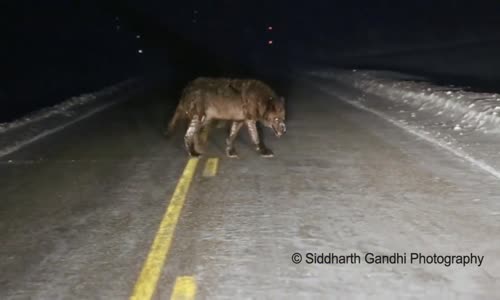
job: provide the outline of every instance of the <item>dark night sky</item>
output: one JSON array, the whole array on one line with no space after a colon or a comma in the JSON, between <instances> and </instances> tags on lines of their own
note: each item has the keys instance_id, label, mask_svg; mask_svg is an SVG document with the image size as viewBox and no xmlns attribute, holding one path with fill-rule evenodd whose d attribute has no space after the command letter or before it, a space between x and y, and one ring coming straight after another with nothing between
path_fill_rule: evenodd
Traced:
<instances>
[{"instance_id":1,"label":"dark night sky","mask_svg":"<svg viewBox=\"0 0 500 300\"><path fill-rule=\"evenodd\" d=\"M272 38L276 49L282 56L296 48L302 48L310 52L322 47L335 51L356 47L401 42L425 43L445 39L458 39L466 35L477 34L487 34L498 30L500 5L499 1L396 1L392 0L378 1L268 1L194 0L174 1L146 0L96 1L72 1L54 0L45 2L20 0L9 2L10 9L2 9L7 29L7 55L18 55L26 52L39 54L32 58L35 62L41 57L46 57L71 60L74 53L79 51L89 59L94 59L98 56L113 59L122 55L135 45L125 37L127 31L134 35L133 31L158 31L151 35L155 42L153 47L162 47L158 41L165 29L175 32L206 47L226 55L235 55L244 58L254 53L268 51L267 40ZM123 32L115 31L113 15L121 17ZM266 31L267 25L272 25L274 30L270 32ZM128 26L131 18L135 24ZM149 32L143 32L147 39ZM83 66L88 64L82 59Z\"/></svg>"},{"instance_id":2,"label":"dark night sky","mask_svg":"<svg viewBox=\"0 0 500 300\"><path fill-rule=\"evenodd\" d=\"M500 5L498 1L366 1L197 1L184 1L181 8L174 1L129 1L130 5L138 8L153 18L160 20L175 30L202 42L206 47L216 47L220 52L224 50L242 55L261 49L270 34L265 32L267 25L272 24L275 29L272 35L275 40L275 47L283 46L281 50L286 51L294 47L305 47L309 52L319 47L327 47L333 50L340 50L365 44L368 42L382 45L386 43L411 42L422 43L445 39L459 39L467 35L491 33L499 29L499 19ZM191 20L196 18L196 24Z\"/></svg>"},{"instance_id":3,"label":"dark night sky","mask_svg":"<svg viewBox=\"0 0 500 300\"><path fill-rule=\"evenodd\" d=\"M0 9L3 34L1 52L2 66L0 90L0 100L10 105L9 116L20 114L38 106L57 102L72 95L96 89L136 73L144 72L146 66L160 66L180 57L179 53L199 57L206 49L225 58L256 66L272 64L294 64L301 60L313 60L318 51L334 54L369 48L389 48L401 45L420 45L464 39L480 35L486 37L499 33L500 1L396 1L392 0L378 1L264 1L198 0L168 1L162 0L80 1L54 0L48 1L2 1ZM193 52L186 51L193 45L197 46ZM269 39L273 40L273 46L266 44ZM272 32L267 31L267 26L273 26ZM144 54L137 54L138 49L143 49ZM141 33L141 40L135 37ZM8 116L0 116L4 121Z\"/></svg>"},{"instance_id":4,"label":"dark night sky","mask_svg":"<svg viewBox=\"0 0 500 300\"><path fill-rule=\"evenodd\" d=\"M252 1L213 0L155 1L128 0L116 1L72 1L54 0L45 2L20 0L9 2L10 9L2 9L6 16L2 18L8 31L9 49L16 54L24 46L37 47L39 51L55 54L66 49L49 48L43 41L62 42L73 51L77 42L90 41L82 51L87 52L89 57L102 48L91 46L100 44L107 46L106 40L121 40L113 28L113 14L126 18L129 11L134 11L134 16L139 22L148 23L149 28L160 25L201 43L204 47L243 55L258 49L271 37L275 40L275 46L316 48L324 45L336 49L354 46L369 40L377 41L381 44L390 41L432 38L439 36L450 39L458 38L477 27L479 32L498 30L500 5L499 1L396 1L392 0L378 1L264 1L260 0ZM266 32L267 25L274 25L273 33ZM130 31L139 27L123 29Z\"/></svg>"}]
</instances>

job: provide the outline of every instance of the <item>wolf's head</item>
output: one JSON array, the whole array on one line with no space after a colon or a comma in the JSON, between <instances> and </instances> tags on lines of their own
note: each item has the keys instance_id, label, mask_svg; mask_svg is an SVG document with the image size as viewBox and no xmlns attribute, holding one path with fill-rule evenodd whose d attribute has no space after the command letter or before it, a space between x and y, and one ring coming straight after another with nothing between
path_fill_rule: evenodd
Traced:
<instances>
[{"instance_id":1,"label":"wolf's head","mask_svg":"<svg viewBox=\"0 0 500 300\"><path fill-rule=\"evenodd\" d=\"M269 100L266 111L264 115L263 125L267 127L272 128L274 132L277 137L281 137L286 131L285 118L285 102L284 97L271 96Z\"/></svg>"}]
</instances>

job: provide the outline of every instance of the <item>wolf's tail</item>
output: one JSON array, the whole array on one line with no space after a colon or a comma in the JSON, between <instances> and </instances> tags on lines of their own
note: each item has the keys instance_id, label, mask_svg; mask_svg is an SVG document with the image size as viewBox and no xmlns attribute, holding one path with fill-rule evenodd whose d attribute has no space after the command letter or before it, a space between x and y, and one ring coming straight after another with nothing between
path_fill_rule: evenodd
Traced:
<instances>
[{"instance_id":1,"label":"wolf's tail","mask_svg":"<svg viewBox=\"0 0 500 300\"><path fill-rule=\"evenodd\" d=\"M181 113L182 115L181 109L177 108L167 127L165 128L164 135L167 137L171 136L179 120L180 118L181 120Z\"/></svg>"}]
</instances>

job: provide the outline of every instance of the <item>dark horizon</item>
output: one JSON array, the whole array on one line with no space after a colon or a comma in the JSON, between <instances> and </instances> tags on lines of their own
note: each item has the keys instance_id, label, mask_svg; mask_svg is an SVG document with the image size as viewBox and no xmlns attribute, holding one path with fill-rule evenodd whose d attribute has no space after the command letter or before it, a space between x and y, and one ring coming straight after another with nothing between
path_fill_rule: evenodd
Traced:
<instances>
[{"instance_id":1,"label":"dark horizon","mask_svg":"<svg viewBox=\"0 0 500 300\"><path fill-rule=\"evenodd\" d=\"M30 1L18 1L4 4L4 46L2 52L3 67L0 99L9 108L1 113L0 122L9 121L41 107L55 104L71 96L96 90L129 77L172 67L179 72L189 69L196 74L216 73L231 74L253 72L264 74L274 69L286 71L299 66L318 63L334 65L356 65L356 60L346 58L350 55L377 52L386 52L458 42L499 38L500 20L495 14L500 10L500 3L491 0L473 4L424 1L405 3L397 1L385 1L377 3L358 1L310 1L306 3L289 3L285 1L261 1L242 3L227 1L191 1L175 2L151 1L69 1L56 0L49 3Z\"/></svg>"}]
</instances>

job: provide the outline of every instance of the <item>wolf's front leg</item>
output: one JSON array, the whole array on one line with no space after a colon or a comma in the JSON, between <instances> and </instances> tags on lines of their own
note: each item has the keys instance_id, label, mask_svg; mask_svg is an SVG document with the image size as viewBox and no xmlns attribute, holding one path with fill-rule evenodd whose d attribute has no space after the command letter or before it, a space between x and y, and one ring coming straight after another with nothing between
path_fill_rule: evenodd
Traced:
<instances>
[{"instance_id":1,"label":"wolf's front leg","mask_svg":"<svg viewBox=\"0 0 500 300\"><path fill-rule=\"evenodd\" d=\"M255 146L258 153L263 157L272 157L274 156L273 152L264 145L260 140L256 125L256 121L251 120L247 120L246 123L251 139Z\"/></svg>"},{"instance_id":2,"label":"wolf's front leg","mask_svg":"<svg viewBox=\"0 0 500 300\"><path fill-rule=\"evenodd\" d=\"M243 122L239 121L234 121L231 123L231 127L229 135L227 139L226 140L226 155L229 157L234 158L238 157L238 156L235 149L233 144L236 137L243 124Z\"/></svg>"},{"instance_id":3,"label":"wolf's front leg","mask_svg":"<svg viewBox=\"0 0 500 300\"><path fill-rule=\"evenodd\" d=\"M184 139L185 143L185 147L188 153L191 157L199 157L200 153L196 151L194 143L198 138L198 134L201 126L199 116L195 115L190 122L189 126L186 132Z\"/></svg>"}]
</instances>

